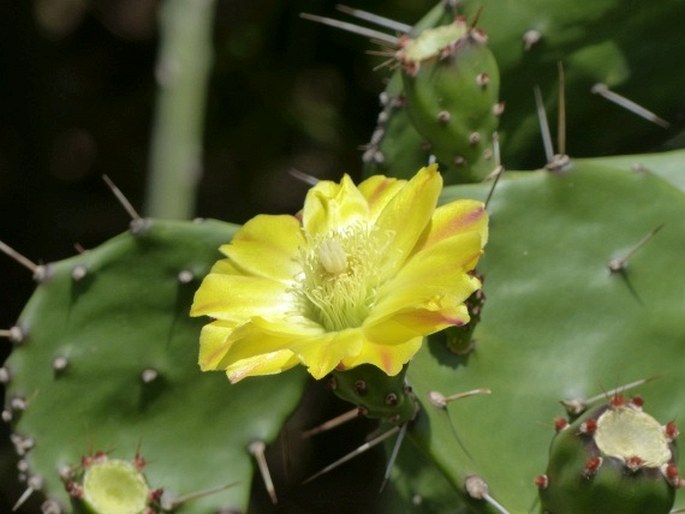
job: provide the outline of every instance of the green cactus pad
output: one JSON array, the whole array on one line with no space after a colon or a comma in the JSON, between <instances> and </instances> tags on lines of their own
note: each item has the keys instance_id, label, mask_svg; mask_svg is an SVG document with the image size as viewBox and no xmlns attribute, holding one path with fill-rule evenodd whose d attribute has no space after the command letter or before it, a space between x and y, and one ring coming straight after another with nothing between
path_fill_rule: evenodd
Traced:
<instances>
[{"instance_id":1,"label":"green cactus pad","mask_svg":"<svg viewBox=\"0 0 685 514\"><path fill-rule=\"evenodd\" d=\"M58 472L79 465L83 456L106 450L112 458L131 460L138 452L148 463L144 471L151 488L163 488L168 500L236 483L233 487L183 503L175 511L182 513L206 513L224 509L246 511L254 466L247 447L255 440L271 441L299 400L306 376L301 370L233 385L220 373L201 373L197 364L199 332L203 321L188 317L189 305L202 277L219 256L218 247L229 240L237 227L212 220L198 223L147 221L134 233L128 232L78 256L48 265L48 278L40 284L23 311L17 324L25 335L4 366L9 375L5 416L12 416L13 439L22 459L28 464L28 476L41 476L45 495L67 508L69 501ZM23 412L13 408L23 402L27 406Z\"/></svg>"},{"instance_id":2,"label":"green cactus pad","mask_svg":"<svg viewBox=\"0 0 685 514\"><path fill-rule=\"evenodd\" d=\"M502 177L488 208L491 215L490 240L478 270L485 276L484 291L488 298L474 334L476 348L469 355L452 355L442 335L432 336L410 364L407 377L423 407L408 437L424 450L462 495L467 476L478 475L488 483L490 496L514 514L534 512L540 508L534 478L545 470L554 418L563 413L559 400L588 398L630 382L656 376L661 377L639 387L654 417L667 420L682 418L685 384L682 370L685 365L682 284L685 280L682 252L685 247L685 195L654 174L611 166L611 160L579 160L565 173L538 172L514 173ZM439 409L427 400L432 390L446 395L478 388L489 388L493 394L461 399ZM487 197L489 184L447 188L444 199ZM639 241L663 223L663 229L631 257L620 271L610 271L608 262L628 255ZM473 499L469 504L479 512L498 512L486 502ZM682 151L661 156L684 163Z\"/></svg>"}]
</instances>

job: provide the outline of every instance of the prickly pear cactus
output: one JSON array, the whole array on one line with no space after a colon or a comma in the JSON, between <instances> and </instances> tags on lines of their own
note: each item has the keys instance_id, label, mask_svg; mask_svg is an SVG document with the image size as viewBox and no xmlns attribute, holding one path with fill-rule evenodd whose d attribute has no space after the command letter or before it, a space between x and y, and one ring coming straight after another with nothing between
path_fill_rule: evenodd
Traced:
<instances>
[{"instance_id":1,"label":"prickly pear cactus","mask_svg":"<svg viewBox=\"0 0 685 514\"><path fill-rule=\"evenodd\" d=\"M487 298L481 320L474 333L475 349L464 356L449 351L444 335L432 336L409 366L407 378L423 408L407 437L419 447L477 512L501 512L488 500L493 500L512 514L540 510L536 477L547 468L548 450L562 400L587 399L633 381L659 377L634 389L648 403L651 415L665 423L679 418L682 412L683 368L683 295L678 284L685 280L685 272L680 255L685 245L685 194L653 173L608 160L575 160L567 173L541 171L504 175L490 203L491 238L480 266ZM661 506L648 512L668 511L664 497L673 500L674 484L680 484L675 457L660 474ZM486 196L489 184L449 187L445 199ZM492 393L436 405L429 400L438 392L443 398L459 392L488 388ZM421 512L420 491L408 486L404 491L408 512ZM684 162L685 154L677 152L647 158L652 170L661 162ZM396 472L399 483L407 483L415 468L404 471L402 459ZM607 504L602 512L625 512L621 503ZM468 488L473 477L480 478L487 487ZM622 496L623 481L612 481L615 493ZM588 512L584 507L571 512ZM555 462L555 470L565 466Z\"/></svg>"},{"instance_id":2,"label":"prickly pear cactus","mask_svg":"<svg viewBox=\"0 0 685 514\"><path fill-rule=\"evenodd\" d=\"M272 440L301 397L304 375L296 372L232 386L223 376L202 374L197 365L197 343L201 323L188 317L190 302L200 280L218 256L217 248L234 234L235 226L214 221L191 223L142 220L132 230L75 257L43 266L37 289L23 311L14 330L15 348L1 371L8 383L4 418L12 421L13 439L27 486L45 495L48 512L69 512L71 502L76 509L85 506L94 512L140 512L137 506L144 504L155 512L245 512L253 471L250 443Z\"/></svg>"}]
</instances>

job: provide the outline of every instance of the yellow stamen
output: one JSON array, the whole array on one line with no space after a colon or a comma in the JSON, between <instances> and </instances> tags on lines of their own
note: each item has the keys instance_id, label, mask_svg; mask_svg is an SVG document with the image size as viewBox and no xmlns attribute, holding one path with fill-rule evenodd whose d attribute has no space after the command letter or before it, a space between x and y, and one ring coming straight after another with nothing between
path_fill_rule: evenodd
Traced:
<instances>
[{"instance_id":1,"label":"yellow stamen","mask_svg":"<svg viewBox=\"0 0 685 514\"><path fill-rule=\"evenodd\" d=\"M376 270L383 251L375 237L375 231L370 231L366 225L357 224L346 227L342 230L330 233L319 240L311 241L307 249L302 251L301 257L304 271L299 290L304 306L309 318L319 323L328 330L334 331L361 326L375 302L378 283Z\"/></svg>"}]
</instances>

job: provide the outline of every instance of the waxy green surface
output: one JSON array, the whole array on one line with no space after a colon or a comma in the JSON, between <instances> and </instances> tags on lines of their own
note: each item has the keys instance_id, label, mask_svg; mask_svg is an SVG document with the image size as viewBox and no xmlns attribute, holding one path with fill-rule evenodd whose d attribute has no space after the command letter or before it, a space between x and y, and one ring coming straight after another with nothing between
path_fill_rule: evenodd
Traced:
<instances>
[{"instance_id":1,"label":"waxy green surface","mask_svg":"<svg viewBox=\"0 0 685 514\"><path fill-rule=\"evenodd\" d=\"M217 247L230 240L237 227L214 221L195 223L151 221L139 234L125 233L81 255L49 265L50 277L39 285L17 322L28 334L6 362L12 376L7 397L21 396L29 401L24 413L15 413L14 432L35 439L35 446L26 457L32 473L43 477L47 494L68 506L68 499L58 475L60 467L79 464L82 456L104 449L113 458L132 459L137 450L148 463L144 471L152 488L163 487L170 498L235 483L231 488L185 503L177 512L190 513L214 512L221 508L246 511L254 465L247 446L254 440L272 440L301 397L305 376L302 370L231 385L222 373L201 373L197 364L199 331L205 320L188 318L189 305L201 279L220 256ZM65 356L69 364L63 372L53 372L53 360ZM141 378L144 370L154 369L158 377L146 384ZM87 273L79 280L72 279L72 271L83 267ZM180 272L191 272L179 281Z\"/></svg>"},{"instance_id":2,"label":"waxy green surface","mask_svg":"<svg viewBox=\"0 0 685 514\"><path fill-rule=\"evenodd\" d=\"M488 207L491 217L491 236L478 270L485 275L484 289L487 297L481 321L475 332L476 351L464 358L450 354L439 337L432 337L409 366L408 377L424 409L410 435L460 492L465 476L475 472L488 482L492 495L513 514L536 512L540 508L533 479L546 469L548 449L554 432L553 418L566 414L558 402L563 399L587 398L639 379L659 377L633 391L643 396L650 413L663 422L682 418L685 389L685 287L685 194L654 174L608 165L602 161L578 160L569 172L559 175L544 171L508 174L500 182ZM485 386L493 392L453 402L447 408L457 439L444 412L427 403L428 392L435 390L447 395ZM610 272L607 262L626 255L634 245L661 224L664 228L630 258L623 272ZM489 184L446 188L444 200L467 197L486 198ZM481 502L472 502L477 511L496 512ZM682 152L660 156L685 163Z\"/></svg>"}]
</instances>

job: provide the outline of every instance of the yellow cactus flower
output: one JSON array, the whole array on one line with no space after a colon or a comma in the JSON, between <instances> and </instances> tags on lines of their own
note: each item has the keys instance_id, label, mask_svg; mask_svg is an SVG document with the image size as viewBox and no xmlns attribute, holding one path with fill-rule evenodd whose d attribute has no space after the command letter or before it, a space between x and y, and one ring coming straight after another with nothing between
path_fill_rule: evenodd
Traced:
<instances>
[{"instance_id":1,"label":"yellow cactus flower","mask_svg":"<svg viewBox=\"0 0 685 514\"><path fill-rule=\"evenodd\" d=\"M334 370L344 370L369 362L390 375L396 375L420 348L423 336L470 321L464 302L482 284L469 273L477 263L487 239L487 215L481 202L461 199L436 208L443 182L435 164L421 169L410 181L373 175L357 187L346 174L339 183L321 180L307 194L303 209L298 215L259 215L247 222L235 235L231 243L219 248L226 258L217 262L196 292L190 315L215 318L201 332L199 360L201 370L224 370L233 383L249 376L278 373L302 363L316 380Z\"/></svg>"}]
</instances>

